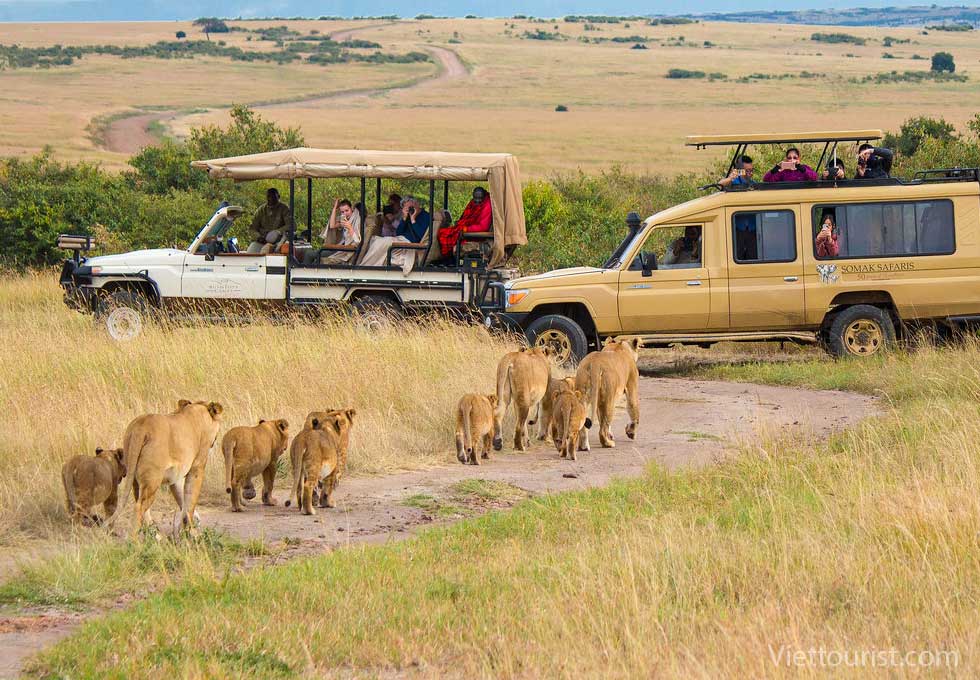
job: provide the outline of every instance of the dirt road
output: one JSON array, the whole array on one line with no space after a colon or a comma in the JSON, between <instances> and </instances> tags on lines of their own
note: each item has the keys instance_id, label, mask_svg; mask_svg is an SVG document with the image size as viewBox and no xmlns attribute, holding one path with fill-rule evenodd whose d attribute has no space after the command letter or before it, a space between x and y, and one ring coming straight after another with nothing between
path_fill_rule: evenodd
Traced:
<instances>
[{"instance_id":1,"label":"dirt road","mask_svg":"<svg viewBox=\"0 0 980 680\"><path fill-rule=\"evenodd\" d=\"M421 527L454 520L510 505L527 496L600 486L614 478L639 477L651 461L672 469L709 464L730 455L739 444L749 444L767 432L798 432L822 439L861 420L876 409L873 398L857 394L718 382L645 377L640 380L641 422L635 442L624 437L625 413L620 409L613 430L618 446L610 449L598 448L596 432L592 432L593 451L579 453L577 462L560 460L552 446L536 443L528 453L514 453L505 435L505 449L480 466L453 464L434 469L382 476L345 479L337 492L338 508L318 510L316 517L302 516L296 508L266 507L253 501L243 513L232 513L227 506L201 508L202 524L220 529L242 539L261 539L272 548L278 562L295 556L320 554L358 542L383 542L408 537ZM70 633L83 620L79 615L55 610L0 618L0 678L15 677L26 657ZM485 496L465 492L458 483L474 479L498 482L497 491ZM288 495L288 483L280 482L275 494L281 503ZM451 447L450 442L438 442L438 446Z\"/></svg>"},{"instance_id":2,"label":"dirt road","mask_svg":"<svg viewBox=\"0 0 980 680\"><path fill-rule=\"evenodd\" d=\"M159 140L149 131L152 125L159 122L168 123L181 115L179 111L167 110L148 113L139 113L111 121L104 131L102 145L104 149L117 153L134 154L146 146L156 144ZM414 90L450 80L467 76L468 71L458 55L450 49L425 44L420 48L430 53L439 65L439 70L430 77L420 79L399 87L366 89L355 92L353 96L361 98L372 97L391 92ZM336 102L336 91L302 99L289 101L288 104L315 108ZM377 26L366 26L332 33L331 38L338 43L349 39L355 34L372 29ZM252 108L267 108L281 105L286 101L261 104L252 104Z\"/></svg>"}]
</instances>

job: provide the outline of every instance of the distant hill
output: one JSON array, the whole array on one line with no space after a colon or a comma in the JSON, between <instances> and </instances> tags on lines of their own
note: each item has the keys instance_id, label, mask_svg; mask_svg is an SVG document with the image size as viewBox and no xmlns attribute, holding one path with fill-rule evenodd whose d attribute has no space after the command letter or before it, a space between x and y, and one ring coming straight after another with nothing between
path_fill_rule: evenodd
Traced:
<instances>
[{"instance_id":1,"label":"distant hill","mask_svg":"<svg viewBox=\"0 0 980 680\"><path fill-rule=\"evenodd\" d=\"M772 11L766 10L685 15L708 21L726 21L730 22L804 24L850 26L896 26L957 23L976 25L980 24L980 7L945 7L933 5L923 6L867 8Z\"/></svg>"},{"instance_id":2,"label":"distant hill","mask_svg":"<svg viewBox=\"0 0 980 680\"><path fill-rule=\"evenodd\" d=\"M336 17L395 15L408 18L422 14L440 16L456 16L509 17L515 14L559 18L568 15L648 16L674 16L675 3L665 0L378 0L357 4L344 0L131 0L0 0L0 21L152 21L185 20L205 16L257 18ZM730 0L700 0L688 6L695 14L680 15L715 21L774 23L803 23L848 26L869 25L892 26L946 23L980 23L980 7L924 6L839 9L793 9L802 5L811 4L812 0L781 0L782 10L721 11L731 7Z\"/></svg>"}]
</instances>

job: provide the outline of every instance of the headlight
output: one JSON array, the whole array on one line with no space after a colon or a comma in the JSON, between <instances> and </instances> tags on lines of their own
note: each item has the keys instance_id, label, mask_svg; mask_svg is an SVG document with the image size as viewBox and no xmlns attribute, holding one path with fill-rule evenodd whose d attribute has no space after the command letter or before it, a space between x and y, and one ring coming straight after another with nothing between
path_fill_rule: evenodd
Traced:
<instances>
[{"instance_id":1,"label":"headlight","mask_svg":"<svg viewBox=\"0 0 980 680\"><path fill-rule=\"evenodd\" d=\"M525 299L530 292L529 290L518 290L512 289L507 291L506 300L506 307L511 307L517 305L524 299Z\"/></svg>"},{"instance_id":2,"label":"headlight","mask_svg":"<svg viewBox=\"0 0 980 680\"><path fill-rule=\"evenodd\" d=\"M91 273L93 274L97 274L101 273L103 268L100 266L95 266L91 267Z\"/></svg>"}]
</instances>

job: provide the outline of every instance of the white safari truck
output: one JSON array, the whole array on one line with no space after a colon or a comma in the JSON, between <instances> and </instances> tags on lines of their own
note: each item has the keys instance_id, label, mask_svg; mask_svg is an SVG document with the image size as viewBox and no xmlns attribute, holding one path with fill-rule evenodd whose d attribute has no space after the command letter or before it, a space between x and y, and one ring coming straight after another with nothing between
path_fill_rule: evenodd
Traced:
<instances>
[{"instance_id":1,"label":"white safari truck","mask_svg":"<svg viewBox=\"0 0 980 680\"><path fill-rule=\"evenodd\" d=\"M238 181L287 180L293 227L269 253L240 252L234 240L224 238L236 219L252 219L240 207L222 204L186 249L162 248L86 258L94 243L88 236L62 235L58 246L75 252L64 264L60 279L67 305L103 318L111 335L120 340L137 336L148 314L224 317L244 308L344 305L370 319L440 308L481 315L503 307L504 284L518 273L505 265L515 247L527 243L518 161L513 155L486 153L406 152L296 148L282 151L192 162L215 179L228 178ZM383 265L360 265L373 237L380 235L385 180L421 180L428 193L419 197L433 221L420 243L391 244ZM360 178L361 241L358 246L313 242L325 225L313 225L313 181L332 178ZM464 233L448 259L441 254L437 235L447 210L451 182L480 182L489 193L492 207L492 231ZM306 216L295 215L297 191L306 190ZM331 253L349 251L346 263L325 263ZM392 255L399 261L408 266L392 266ZM369 214L366 207L372 198L375 210ZM317 257L308 256L311 249L320 251Z\"/></svg>"}]
</instances>

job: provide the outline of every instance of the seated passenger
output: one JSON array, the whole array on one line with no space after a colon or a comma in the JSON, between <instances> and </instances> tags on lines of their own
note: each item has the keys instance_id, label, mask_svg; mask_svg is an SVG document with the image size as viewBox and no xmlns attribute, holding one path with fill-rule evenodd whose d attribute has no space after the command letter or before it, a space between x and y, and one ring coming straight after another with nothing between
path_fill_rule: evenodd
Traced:
<instances>
[{"instance_id":1,"label":"seated passenger","mask_svg":"<svg viewBox=\"0 0 980 680\"><path fill-rule=\"evenodd\" d=\"M839 245L838 240L839 236L837 232L834 217L830 214L825 214L822 221L822 226L815 240L816 252L817 258L826 258L837 257L839 254Z\"/></svg>"},{"instance_id":2,"label":"seated passenger","mask_svg":"<svg viewBox=\"0 0 980 680\"><path fill-rule=\"evenodd\" d=\"M719 180L718 184L724 187L750 186L756 183L752 177L754 171L754 167L752 158L744 154L740 159L741 168L734 166L728 176Z\"/></svg>"},{"instance_id":3,"label":"seated passenger","mask_svg":"<svg viewBox=\"0 0 980 680\"><path fill-rule=\"evenodd\" d=\"M269 188L266 193L267 203L258 209L253 218L251 229L255 233L256 237L249 245L247 252L256 254L272 252L276 244L284 240L292 227L292 219L289 207L281 202L278 190L274 188Z\"/></svg>"},{"instance_id":4,"label":"seated passenger","mask_svg":"<svg viewBox=\"0 0 980 680\"><path fill-rule=\"evenodd\" d=\"M367 266L385 266L390 246L400 243L422 244L431 225L431 217L429 213L421 208L416 198L409 196L402 201L402 224L397 228L395 237L378 236L372 239L359 264ZM391 252L391 264L402 267L403 273L408 274L414 265L416 249L397 249Z\"/></svg>"},{"instance_id":5,"label":"seated passenger","mask_svg":"<svg viewBox=\"0 0 980 680\"><path fill-rule=\"evenodd\" d=\"M868 143L860 144L857 159L857 168L855 179L882 179L890 177L890 172L894 156L892 150L884 147L875 147Z\"/></svg>"},{"instance_id":6,"label":"seated passenger","mask_svg":"<svg viewBox=\"0 0 980 680\"><path fill-rule=\"evenodd\" d=\"M763 181L768 183L773 182L794 182L817 181L817 173L807 165L800 163L800 153L797 148L792 147L787 150L783 161L778 164L764 176Z\"/></svg>"},{"instance_id":7,"label":"seated passenger","mask_svg":"<svg viewBox=\"0 0 980 680\"><path fill-rule=\"evenodd\" d=\"M382 210L383 218L381 229L381 236L386 237L394 237L401 220L397 220L395 208L391 205L385 205Z\"/></svg>"},{"instance_id":8,"label":"seated passenger","mask_svg":"<svg viewBox=\"0 0 980 680\"><path fill-rule=\"evenodd\" d=\"M326 227L320 235L324 245L332 244L340 246L355 247L361 243L362 221L360 212L354 208L351 202L346 199L336 199ZM325 264L331 264L352 262L355 251L327 251L321 258L321 262ZM311 259L316 260L316 251L311 251L315 256Z\"/></svg>"},{"instance_id":9,"label":"seated passenger","mask_svg":"<svg viewBox=\"0 0 980 680\"><path fill-rule=\"evenodd\" d=\"M472 193L472 198L465 208L455 226L445 225L439 232L438 236L440 244L441 257L439 262L453 257L455 249L463 233L474 232L492 232L492 204L488 193L481 187L475 187Z\"/></svg>"},{"instance_id":10,"label":"seated passenger","mask_svg":"<svg viewBox=\"0 0 980 680\"><path fill-rule=\"evenodd\" d=\"M823 170L820 178L823 180L842 180L846 179L846 172L844 162L841 158L836 158L834 162L828 165L828 167ZM833 173L830 171L833 167Z\"/></svg>"},{"instance_id":11,"label":"seated passenger","mask_svg":"<svg viewBox=\"0 0 980 680\"><path fill-rule=\"evenodd\" d=\"M685 228L684 236L675 240L668 246L661 264L668 266L675 266L695 264L701 264L701 228L697 226L689 226Z\"/></svg>"},{"instance_id":12,"label":"seated passenger","mask_svg":"<svg viewBox=\"0 0 980 680\"><path fill-rule=\"evenodd\" d=\"M392 211L392 224L395 230L402 224L402 198L398 193L393 193L389 196L387 205ZM395 235L393 232L391 236Z\"/></svg>"}]
</instances>

